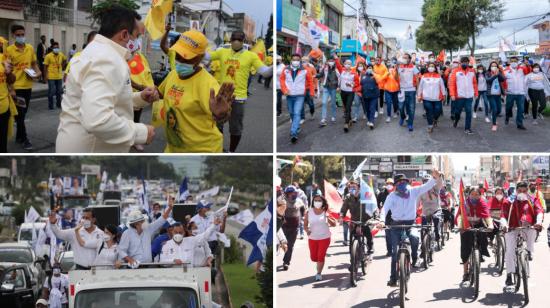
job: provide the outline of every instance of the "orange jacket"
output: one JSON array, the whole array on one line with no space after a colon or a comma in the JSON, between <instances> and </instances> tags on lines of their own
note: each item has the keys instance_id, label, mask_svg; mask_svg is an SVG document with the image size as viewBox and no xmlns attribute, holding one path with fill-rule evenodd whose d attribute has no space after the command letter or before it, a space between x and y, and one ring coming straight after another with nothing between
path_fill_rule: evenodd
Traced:
<instances>
[{"instance_id":1,"label":"orange jacket","mask_svg":"<svg viewBox=\"0 0 550 308\"><path fill-rule=\"evenodd\" d=\"M468 68L464 70L460 67L453 70L449 76L448 86L451 97L460 98L472 98L478 96L478 86L476 76L476 72L472 68ZM473 89L469 88L471 82Z\"/></svg>"},{"instance_id":2,"label":"orange jacket","mask_svg":"<svg viewBox=\"0 0 550 308\"><path fill-rule=\"evenodd\" d=\"M388 76L385 80L383 89L386 91L391 92L395 92L399 91L400 88L399 83L399 76L396 69L394 68L390 68L388 72Z\"/></svg>"},{"instance_id":3,"label":"orange jacket","mask_svg":"<svg viewBox=\"0 0 550 308\"><path fill-rule=\"evenodd\" d=\"M314 66L310 64L306 65L304 67L313 78L312 80L314 91L317 90L318 80L316 77L317 73L317 72Z\"/></svg>"},{"instance_id":4,"label":"orange jacket","mask_svg":"<svg viewBox=\"0 0 550 308\"><path fill-rule=\"evenodd\" d=\"M381 63L382 64L374 64L373 67L373 75L374 75L377 82L379 88L382 89L384 88L384 85L389 75L388 70L385 64Z\"/></svg>"}]
</instances>

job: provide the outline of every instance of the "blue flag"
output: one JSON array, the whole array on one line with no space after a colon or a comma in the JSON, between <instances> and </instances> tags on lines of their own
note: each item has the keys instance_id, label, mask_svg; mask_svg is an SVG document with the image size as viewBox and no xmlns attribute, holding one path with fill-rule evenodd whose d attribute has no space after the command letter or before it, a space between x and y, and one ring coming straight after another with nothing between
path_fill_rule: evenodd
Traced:
<instances>
[{"instance_id":1,"label":"blue flag","mask_svg":"<svg viewBox=\"0 0 550 308\"><path fill-rule=\"evenodd\" d=\"M188 181L187 177L184 177L179 189L179 192L177 200L178 202L182 202L186 200L186 199L189 195L188 186Z\"/></svg>"},{"instance_id":2,"label":"blue flag","mask_svg":"<svg viewBox=\"0 0 550 308\"><path fill-rule=\"evenodd\" d=\"M273 228L273 203L271 199L268 206L249 224L240 232L239 237L251 244L253 248L247 262L247 266L257 261L263 262L268 247L272 246Z\"/></svg>"}]
</instances>

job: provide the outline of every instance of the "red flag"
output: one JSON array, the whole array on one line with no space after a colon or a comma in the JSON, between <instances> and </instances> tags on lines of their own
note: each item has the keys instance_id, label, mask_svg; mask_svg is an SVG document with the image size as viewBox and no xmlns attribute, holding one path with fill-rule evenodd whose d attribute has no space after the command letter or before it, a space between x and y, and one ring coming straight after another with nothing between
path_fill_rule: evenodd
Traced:
<instances>
[{"instance_id":1,"label":"red flag","mask_svg":"<svg viewBox=\"0 0 550 308\"><path fill-rule=\"evenodd\" d=\"M457 223L459 215L461 216L462 220L462 229L469 229L470 225L468 220L466 211L465 207L464 190L464 185L462 179L460 180L459 199L459 208L456 215L455 219L455 223Z\"/></svg>"},{"instance_id":2,"label":"red flag","mask_svg":"<svg viewBox=\"0 0 550 308\"><path fill-rule=\"evenodd\" d=\"M506 191L507 190L510 188L510 185L508 181L506 180L503 185L503 187Z\"/></svg>"},{"instance_id":3,"label":"red flag","mask_svg":"<svg viewBox=\"0 0 550 308\"><path fill-rule=\"evenodd\" d=\"M328 204L329 209L328 210L331 216L337 219L340 217L340 211L343 204L343 201L339 194L337 190L332 184L325 180L324 181L325 198Z\"/></svg>"},{"instance_id":4,"label":"red flag","mask_svg":"<svg viewBox=\"0 0 550 308\"><path fill-rule=\"evenodd\" d=\"M489 190L489 185L485 177L484 182L484 188L486 191Z\"/></svg>"},{"instance_id":5,"label":"red flag","mask_svg":"<svg viewBox=\"0 0 550 308\"><path fill-rule=\"evenodd\" d=\"M441 63L444 63L445 61L446 55L445 50L441 50L437 58L437 61Z\"/></svg>"}]
</instances>

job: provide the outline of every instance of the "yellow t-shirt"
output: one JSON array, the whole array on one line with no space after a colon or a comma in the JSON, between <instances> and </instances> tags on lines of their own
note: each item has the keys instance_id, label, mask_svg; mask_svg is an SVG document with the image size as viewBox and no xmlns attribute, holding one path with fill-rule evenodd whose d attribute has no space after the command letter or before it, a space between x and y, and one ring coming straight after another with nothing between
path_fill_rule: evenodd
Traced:
<instances>
[{"instance_id":1,"label":"yellow t-shirt","mask_svg":"<svg viewBox=\"0 0 550 308\"><path fill-rule=\"evenodd\" d=\"M4 55L0 53L0 114L1 114L5 113L8 109L9 105L8 97L9 93L7 83L7 78L5 72L5 68L3 64L3 63L6 59L5 55Z\"/></svg>"},{"instance_id":2,"label":"yellow t-shirt","mask_svg":"<svg viewBox=\"0 0 550 308\"><path fill-rule=\"evenodd\" d=\"M209 107L210 93L210 89L214 89L217 94L219 88L219 84L206 70L202 69L190 78L183 80L179 78L176 71L171 71L159 87L159 91L164 94L163 105L160 112L161 119L164 121L165 132L167 143L165 150L166 153L186 152L222 152L223 141L223 137L216 125Z\"/></svg>"},{"instance_id":3,"label":"yellow t-shirt","mask_svg":"<svg viewBox=\"0 0 550 308\"><path fill-rule=\"evenodd\" d=\"M228 82L235 84L235 95L237 99L246 99L247 97L248 79L252 68L257 69L264 66L263 62L259 59L258 55L250 51L242 50L238 52L234 52L232 49L226 48L222 48L210 53L212 61L216 60L220 60L220 64L222 80L222 83Z\"/></svg>"},{"instance_id":4,"label":"yellow t-shirt","mask_svg":"<svg viewBox=\"0 0 550 308\"><path fill-rule=\"evenodd\" d=\"M216 60L211 62L210 67L212 73L215 79L221 84L221 77L220 61L218 60Z\"/></svg>"},{"instance_id":5,"label":"yellow t-shirt","mask_svg":"<svg viewBox=\"0 0 550 308\"><path fill-rule=\"evenodd\" d=\"M71 63L73 60L74 59L78 58L80 56L81 52L79 51L80 52L76 52L67 64L65 71L65 75L69 75L68 74L70 70Z\"/></svg>"},{"instance_id":6,"label":"yellow t-shirt","mask_svg":"<svg viewBox=\"0 0 550 308\"><path fill-rule=\"evenodd\" d=\"M63 63L63 62L67 60L66 56L62 53L61 52L56 55L55 53L51 52L45 56L43 64L48 66L47 71L47 76L49 80L58 80L62 79L63 75L62 69Z\"/></svg>"},{"instance_id":7,"label":"yellow t-shirt","mask_svg":"<svg viewBox=\"0 0 550 308\"><path fill-rule=\"evenodd\" d=\"M152 77L152 73L148 62L145 56L141 52L137 52L128 62L130 70L130 77L133 82L141 85L150 87L154 87L154 82Z\"/></svg>"},{"instance_id":8,"label":"yellow t-shirt","mask_svg":"<svg viewBox=\"0 0 550 308\"><path fill-rule=\"evenodd\" d=\"M8 59L10 59L13 66L13 72L16 76L16 80L14 84L14 89L31 89L33 84L32 78L27 75L23 70L27 68L31 68L32 63L37 61L36 55L33 48L30 44L25 44L25 48L21 51L14 45L10 45L7 49L7 53Z\"/></svg>"},{"instance_id":9,"label":"yellow t-shirt","mask_svg":"<svg viewBox=\"0 0 550 308\"><path fill-rule=\"evenodd\" d=\"M176 67L176 52L173 50L169 50L168 53L169 59L169 63L171 71L175 71Z\"/></svg>"}]
</instances>

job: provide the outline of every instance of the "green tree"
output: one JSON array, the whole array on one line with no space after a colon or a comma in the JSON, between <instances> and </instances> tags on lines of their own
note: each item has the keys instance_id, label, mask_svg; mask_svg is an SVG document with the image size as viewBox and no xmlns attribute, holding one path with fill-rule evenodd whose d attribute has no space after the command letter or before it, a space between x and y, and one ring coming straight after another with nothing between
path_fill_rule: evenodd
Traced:
<instances>
[{"instance_id":1,"label":"green tree","mask_svg":"<svg viewBox=\"0 0 550 308\"><path fill-rule=\"evenodd\" d=\"M266 50L270 48L273 44L273 14L271 14L270 17L268 25L267 33L265 35L265 42Z\"/></svg>"},{"instance_id":2,"label":"green tree","mask_svg":"<svg viewBox=\"0 0 550 308\"><path fill-rule=\"evenodd\" d=\"M112 6L116 4L130 9L135 10L139 9L141 7L135 3L135 0L101 0L94 3L96 4L92 6L91 13L90 17L92 21L92 24L101 24L101 17L104 12Z\"/></svg>"},{"instance_id":3,"label":"green tree","mask_svg":"<svg viewBox=\"0 0 550 308\"><path fill-rule=\"evenodd\" d=\"M272 187L273 180L272 171L272 158L265 156L254 157L248 156L236 156L230 157L212 156L208 156L205 161L206 168L204 178L211 185L221 185L234 186L235 189L242 191L256 191L255 187L262 186L267 186Z\"/></svg>"}]
</instances>

